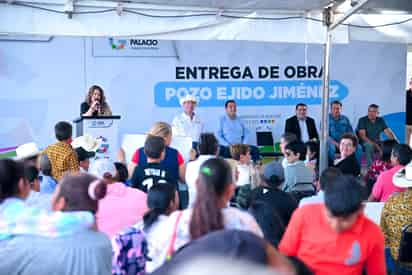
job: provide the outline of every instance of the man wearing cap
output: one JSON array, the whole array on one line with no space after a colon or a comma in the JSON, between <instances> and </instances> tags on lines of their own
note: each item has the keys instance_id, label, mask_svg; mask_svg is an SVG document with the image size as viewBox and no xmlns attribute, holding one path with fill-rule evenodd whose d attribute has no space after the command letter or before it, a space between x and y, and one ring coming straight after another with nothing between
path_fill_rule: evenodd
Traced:
<instances>
[{"instance_id":1,"label":"man wearing cap","mask_svg":"<svg viewBox=\"0 0 412 275\"><path fill-rule=\"evenodd\" d=\"M239 144L248 144L249 138L249 132L243 123L237 115L237 106L235 100L227 100L225 103L225 108L226 114L219 118L219 124L218 129L216 135L221 146L219 151L221 156L227 158L231 158L229 147L230 145ZM259 159L259 154L257 146L249 146L252 159L255 161Z\"/></svg>"},{"instance_id":2,"label":"man wearing cap","mask_svg":"<svg viewBox=\"0 0 412 275\"><path fill-rule=\"evenodd\" d=\"M180 99L180 103L183 109L182 113L174 117L172 124L172 132L174 136L180 136L191 137L193 142L198 142L200 135L203 131L203 123L195 113L194 110L198 102L197 98L192 95L187 95Z\"/></svg>"},{"instance_id":3,"label":"man wearing cap","mask_svg":"<svg viewBox=\"0 0 412 275\"><path fill-rule=\"evenodd\" d=\"M27 165L32 165L38 167L37 159L41 152L38 147L36 143L32 142L31 142L21 145L16 148L16 160L18 160L22 161Z\"/></svg>"},{"instance_id":4,"label":"man wearing cap","mask_svg":"<svg viewBox=\"0 0 412 275\"><path fill-rule=\"evenodd\" d=\"M277 161L273 161L265 165L261 178L263 181L263 185L258 187L253 190L252 197L255 199L251 202L253 203L257 201L262 202L276 210L280 217L285 227L286 227L290 219L293 212L298 206L297 202L294 197L280 189L283 183L285 178L284 174L284 170L281 164Z\"/></svg>"},{"instance_id":5,"label":"man wearing cap","mask_svg":"<svg viewBox=\"0 0 412 275\"><path fill-rule=\"evenodd\" d=\"M395 194L388 199L383 208L381 216L381 227L385 237L385 250L387 267L390 272L394 271L394 260L398 260L398 251L402 234L402 229L407 225L412 224L412 163L409 163L406 167L402 169L394 175L393 180L395 186L403 189L407 188L405 192ZM401 271L399 274L412 274L412 264L407 265L409 269L409 273Z\"/></svg>"},{"instance_id":6,"label":"man wearing cap","mask_svg":"<svg viewBox=\"0 0 412 275\"><path fill-rule=\"evenodd\" d=\"M82 147L77 147L79 148L75 148L75 152L76 151L79 163L80 171L81 172L87 173L89 168L90 162L90 160L89 159L94 157L96 153L87 151Z\"/></svg>"}]
</instances>

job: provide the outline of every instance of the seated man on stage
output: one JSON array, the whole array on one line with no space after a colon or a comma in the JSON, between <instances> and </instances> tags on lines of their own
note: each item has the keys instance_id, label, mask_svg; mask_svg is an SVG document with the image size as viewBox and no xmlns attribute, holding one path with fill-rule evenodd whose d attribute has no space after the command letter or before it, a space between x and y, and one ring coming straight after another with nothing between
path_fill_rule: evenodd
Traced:
<instances>
[{"instance_id":1,"label":"seated man on stage","mask_svg":"<svg viewBox=\"0 0 412 275\"><path fill-rule=\"evenodd\" d=\"M178 136L191 137L193 142L193 147L196 148L199 140L200 135L204 130L204 124L194 112L195 108L197 105L198 101L196 97L188 94L184 97L180 99L180 103L183 109L182 113L174 117L172 124L172 130L173 136Z\"/></svg>"},{"instance_id":2,"label":"seated man on stage","mask_svg":"<svg viewBox=\"0 0 412 275\"><path fill-rule=\"evenodd\" d=\"M387 135L390 140L396 140L396 138L392 131L387 125L385 121L382 117L378 117L379 113L379 106L375 104L371 104L368 108L368 115L363 117L359 119L358 126L357 128L359 132L359 138L365 151L366 158L367 162L367 167L369 168L372 162L373 155L376 149L382 156L382 150L380 146L380 136L383 131Z\"/></svg>"},{"instance_id":3,"label":"seated man on stage","mask_svg":"<svg viewBox=\"0 0 412 275\"><path fill-rule=\"evenodd\" d=\"M314 140L318 141L319 139L318 133L316 127L315 122L313 118L307 116L307 104L302 103L297 104L295 109L296 115L291 117L286 120L285 129L284 133L291 133L295 134L298 140L304 142L304 143L310 140Z\"/></svg>"},{"instance_id":4,"label":"seated man on stage","mask_svg":"<svg viewBox=\"0 0 412 275\"><path fill-rule=\"evenodd\" d=\"M249 133L244 125L237 115L237 106L235 100L227 100L225 103L225 108L226 114L220 117L219 122L219 127L216 135L218 139L220 146L220 156L227 158L231 158L229 146L235 144L248 144ZM251 156L253 161L260 160L258 148L255 146L249 146Z\"/></svg>"}]
</instances>

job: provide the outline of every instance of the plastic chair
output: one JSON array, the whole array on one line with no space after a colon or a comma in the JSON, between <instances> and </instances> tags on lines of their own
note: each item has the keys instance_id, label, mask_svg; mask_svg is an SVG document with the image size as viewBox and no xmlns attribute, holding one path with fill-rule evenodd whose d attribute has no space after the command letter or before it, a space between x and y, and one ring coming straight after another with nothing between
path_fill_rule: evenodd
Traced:
<instances>
[{"instance_id":1,"label":"plastic chair","mask_svg":"<svg viewBox=\"0 0 412 275\"><path fill-rule=\"evenodd\" d=\"M397 275L400 274L400 269L402 265L402 263L412 263L412 224L408 224L410 225L407 225L403 228L402 233L400 244L398 251L398 258L396 262L395 269L395 273L393 274Z\"/></svg>"}]
</instances>

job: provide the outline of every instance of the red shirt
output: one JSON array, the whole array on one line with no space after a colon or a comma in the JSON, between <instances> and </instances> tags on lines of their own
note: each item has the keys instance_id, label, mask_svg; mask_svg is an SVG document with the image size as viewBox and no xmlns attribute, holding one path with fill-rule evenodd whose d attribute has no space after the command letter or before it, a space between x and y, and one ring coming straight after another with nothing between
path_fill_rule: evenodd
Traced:
<instances>
[{"instance_id":1,"label":"red shirt","mask_svg":"<svg viewBox=\"0 0 412 275\"><path fill-rule=\"evenodd\" d=\"M308 205L297 209L294 213L279 246L279 251L289 256L296 256L312 269L316 275L328 275L332 274L347 275L361 275L364 266L368 274L379 275L386 275L386 269L384 251L384 237L379 227L363 215L360 215L354 225L350 229L340 233L333 230L328 223L326 219L325 206L322 204Z\"/></svg>"},{"instance_id":2,"label":"red shirt","mask_svg":"<svg viewBox=\"0 0 412 275\"><path fill-rule=\"evenodd\" d=\"M399 170L403 168L403 166L401 165L397 165L392 168L388 170L381 173L378 178L377 181L373 187L372 192L373 197L380 201L381 202L386 202L392 194L396 193L403 192L407 189L405 188L401 188L394 185L393 181L393 177Z\"/></svg>"}]
</instances>

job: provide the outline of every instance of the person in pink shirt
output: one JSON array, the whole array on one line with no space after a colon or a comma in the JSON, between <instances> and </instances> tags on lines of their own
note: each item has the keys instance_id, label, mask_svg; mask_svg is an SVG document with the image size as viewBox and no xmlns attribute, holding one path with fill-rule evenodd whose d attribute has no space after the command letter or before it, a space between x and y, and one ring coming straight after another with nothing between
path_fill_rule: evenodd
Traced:
<instances>
[{"instance_id":1,"label":"person in pink shirt","mask_svg":"<svg viewBox=\"0 0 412 275\"><path fill-rule=\"evenodd\" d=\"M386 202L392 194L402 192L407 189L395 186L392 179L396 172L398 171L410 162L412 158L412 149L408 145L404 144L399 144L394 146L391 156L391 161L393 168L383 172L379 175L377 180L373 187L372 192L368 200L371 202Z\"/></svg>"},{"instance_id":2,"label":"person in pink shirt","mask_svg":"<svg viewBox=\"0 0 412 275\"><path fill-rule=\"evenodd\" d=\"M108 182L107 193L103 199L99 201L99 207L96 216L97 225L99 230L107 234L111 238L117 233L126 228L135 224L139 221L147 210L146 199L147 201L147 195L142 191L129 187L122 183L115 180L116 170L114 163L107 159L99 159L90 164L89 173L98 177L104 179Z\"/></svg>"}]
</instances>

